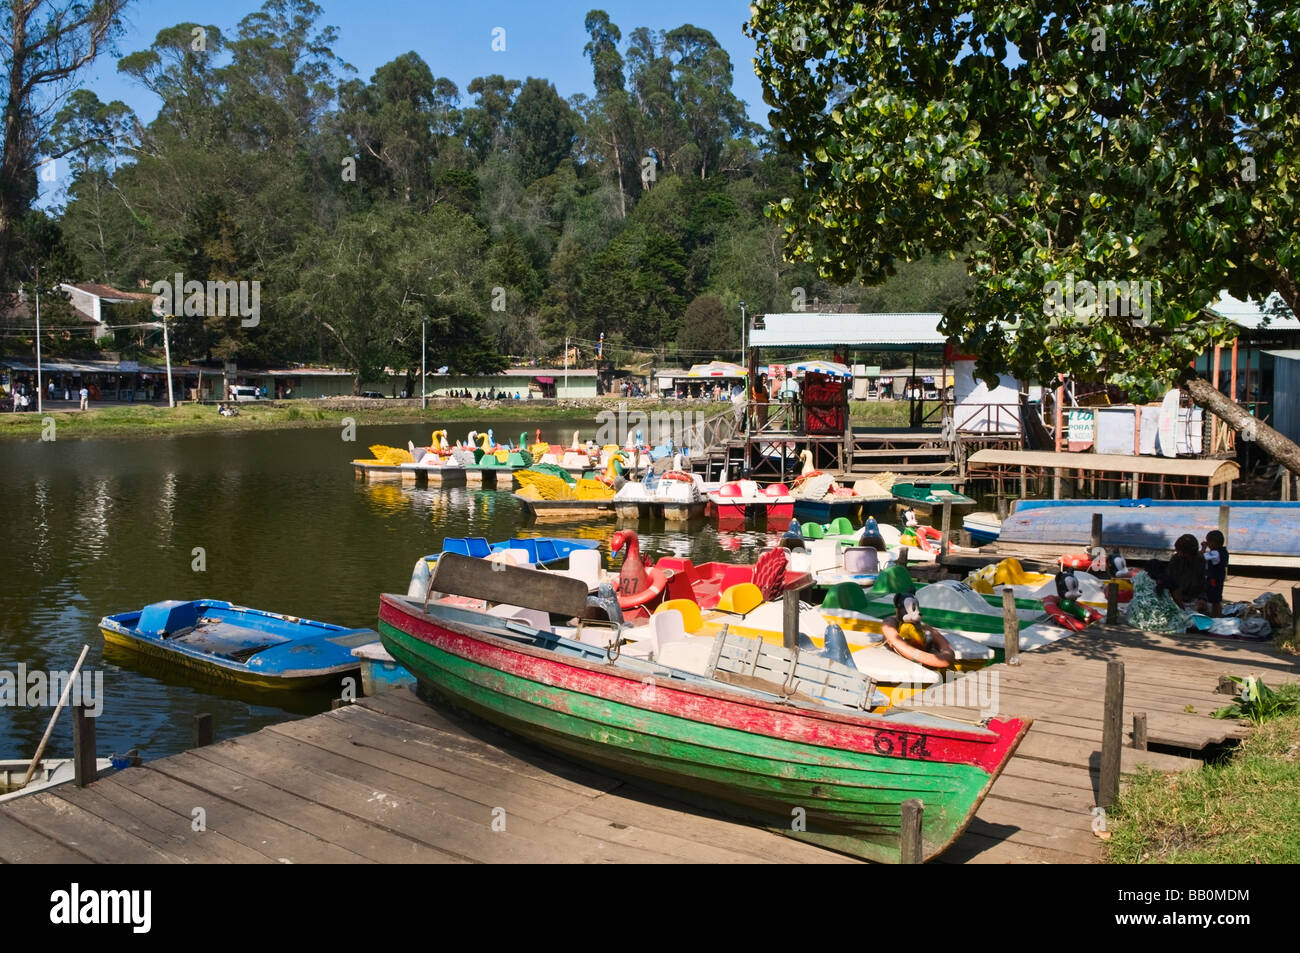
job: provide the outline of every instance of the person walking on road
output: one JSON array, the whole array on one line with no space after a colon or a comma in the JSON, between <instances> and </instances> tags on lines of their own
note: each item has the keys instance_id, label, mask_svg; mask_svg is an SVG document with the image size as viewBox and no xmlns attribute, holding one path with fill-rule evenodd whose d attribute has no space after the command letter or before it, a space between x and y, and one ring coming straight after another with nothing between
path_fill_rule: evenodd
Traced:
<instances>
[{"instance_id":1,"label":"person walking on road","mask_svg":"<svg viewBox=\"0 0 1300 953\"><path fill-rule=\"evenodd\" d=\"M80 403L80 410L88 410L89 395L89 391L84 384L79 391Z\"/></svg>"}]
</instances>

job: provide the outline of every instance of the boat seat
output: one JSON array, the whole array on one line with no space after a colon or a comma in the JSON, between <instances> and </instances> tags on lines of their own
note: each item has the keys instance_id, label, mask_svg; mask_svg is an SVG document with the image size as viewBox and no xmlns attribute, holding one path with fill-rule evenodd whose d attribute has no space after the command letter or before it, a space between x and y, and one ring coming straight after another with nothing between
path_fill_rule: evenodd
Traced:
<instances>
[{"instance_id":1,"label":"boat seat","mask_svg":"<svg viewBox=\"0 0 1300 953\"><path fill-rule=\"evenodd\" d=\"M737 584L729 587L721 593L717 606L718 610L743 615L749 613L764 602L762 592L753 582Z\"/></svg>"},{"instance_id":2,"label":"boat seat","mask_svg":"<svg viewBox=\"0 0 1300 953\"><path fill-rule=\"evenodd\" d=\"M601 552L596 549L579 549L571 552L569 556L569 564L567 569L562 570L560 574L582 581L590 591L599 587L601 568Z\"/></svg>"},{"instance_id":3,"label":"boat seat","mask_svg":"<svg viewBox=\"0 0 1300 953\"><path fill-rule=\"evenodd\" d=\"M550 630L551 625L549 615L539 610L522 608L518 606L506 604L499 604L489 609L487 614L499 618L515 620L545 632Z\"/></svg>"},{"instance_id":4,"label":"boat seat","mask_svg":"<svg viewBox=\"0 0 1300 953\"><path fill-rule=\"evenodd\" d=\"M801 524L800 533L804 539L813 540L819 540L824 538L825 534L823 527L820 524L813 522Z\"/></svg>"},{"instance_id":5,"label":"boat seat","mask_svg":"<svg viewBox=\"0 0 1300 953\"><path fill-rule=\"evenodd\" d=\"M840 563L839 544L836 540L815 540L808 549L811 561L811 572L816 572L838 568Z\"/></svg>"},{"instance_id":6,"label":"boat seat","mask_svg":"<svg viewBox=\"0 0 1300 953\"><path fill-rule=\"evenodd\" d=\"M446 538L443 542L442 553L455 553L463 555L470 555L468 540L461 538Z\"/></svg>"},{"instance_id":7,"label":"boat seat","mask_svg":"<svg viewBox=\"0 0 1300 953\"><path fill-rule=\"evenodd\" d=\"M847 517L841 516L833 520L829 525L827 535L847 535L856 532L851 522Z\"/></svg>"},{"instance_id":8,"label":"boat seat","mask_svg":"<svg viewBox=\"0 0 1300 953\"><path fill-rule=\"evenodd\" d=\"M827 592L822 605L823 609L836 608L865 615L871 614L865 592L861 586L852 582L842 582L830 588Z\"/></svg>"},{"instance_id":9,"label":"boat seat","mask_svg":"<svg viewBox=\"0 0 1300 953\"><path fill-rule=\"evenodd\" d=\"M728 632L725 625L714 640L705 676L725 683L738 684L766 683L763 690L787 696L798 693L813 699L859 710L868 710L881 702L873 679L851 666L806 651L792 650Z\"/></svg>"},{"instance_id":10,"label":"boat seat","mask_svg":"<svg viewBox=\"0 0 1300 953\"><path fill-rule=\"evenodd\" d=\"M672 642L683 640L687 637L681 612L671 609L667 611L656 611L651 617L649 623L649 641L652 655L657 658L664 646Z\"/></svg>"},{"instance_id":11,"label":"boat seat","mask_svg":"<svg viewBox=\"0 0 1300 953\"><path fill-rule=\"evenodd\" d=\"M689 637L665 644L662 652L656 656L655 660L658 664L703 676L708 668L714 640L700 637Z\"/></svg>"},{"instance_id":12,"label":"boat seat","mask_svg":"<svg viewBox=\"0 0 1300 953\"><path fill-rule=\"evenodd\" d=\"M684 631L688 633L693 633L699 630L703 623L699 605L695 601L688 599L672 599L664 602L654 610L654 615L669 612L676 612L682 620Z\"/></svg>"},{"instance_id":13,"label":"boat seat","mask_svg":"<svg viewBox=\"0 0 1300 953\"><path fill-rule=\"evenodd\" d=\"M799 550L791 553L787 565L787 571L791 573L800 574L813 572L812 566L813 566L811 554L804 550Z\"/></svg>"},{"instance_id":14,"label":"boat seat","mask_svg":"<svg viewBox=\"0 0 1300 953\"><path fill-rule=\"evenodd\" d=\"M467 548L465 554L477 558L485 558L491 554L491 547L486 538L466 538L464 542Z\"/></svg>"}]
</instances>

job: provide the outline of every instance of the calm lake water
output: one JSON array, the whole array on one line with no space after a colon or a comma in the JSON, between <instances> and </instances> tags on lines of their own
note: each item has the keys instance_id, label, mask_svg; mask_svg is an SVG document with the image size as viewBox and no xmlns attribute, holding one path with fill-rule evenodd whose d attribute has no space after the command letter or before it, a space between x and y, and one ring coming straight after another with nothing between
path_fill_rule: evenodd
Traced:
<instances>
[{"instance_id":1,"label":"calm lake water","mask_svg":"<svg viewBox=\"0 0 1300 953\"><path fill-rule=\"evenodd\" d=\"M607 540L617 526L612 520L586 525L525 525L522 509L509 493L465 489L434 490L358 482L348 463L370 445L427 442L430 424L359 427L355 443L344 443L335 429L77 441L0 443L0 671L71 670L83 644L91 646L85 667L103 675L104 710L96 725L100 757L138 747L147 760L190 748L194 714L212 712L218 739L243 734L276 722L328 710L329 695L296 695L272 705L265 695L243 694L114 652L107 655L96 623L105 615L131 610L159 600L209 597L350 626L375 627L379 593L405 590L416 558L439 549L446 536L580 535ZM663 524L640 527L643 554L655 558L665 555L751 560L776 537L760 531L718 531L707 523L665 533ZM0 707L0 759L33 755L53 708ZM546 440L568 443L577 427L585 439L596 434L593 419L458 423L451 427L453 437L494 426L505 435L541 428ZM64 712L46 754L71 756L71 725ZM194 571L195 547L204 549L206 571Z\"/></svg>"}]
</instances>

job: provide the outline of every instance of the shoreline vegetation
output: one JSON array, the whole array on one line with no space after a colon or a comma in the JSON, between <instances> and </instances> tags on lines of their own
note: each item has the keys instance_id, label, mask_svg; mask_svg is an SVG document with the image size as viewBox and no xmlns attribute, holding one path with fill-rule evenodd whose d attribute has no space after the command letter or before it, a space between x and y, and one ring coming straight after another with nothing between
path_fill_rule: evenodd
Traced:
<instances>
[{"instance_id":1,"label":"shoreline vegetation","mask_svg":"<svg viewBox=\"0 0 1300 953\"><path fill-rule=\"evenodd\" d=\"M1261 725L1222 762L1172 776L1144 770L1125 791L1107 821L1111 836L1106 845L1107 862L1114 864L1153 863L1300 864L1300 837L1293 820L1300 815L1300 712L1292 712Z\"/></svg>"},{"instance_id":2,"label":"shoreline vegetation","mask_svg":"<svg viewBox=\"0 0 1300 953\"><path fill-rule=\"evenodd\" d=\"M709 418L730 408L721 402L608 396L580 399L482 401L440 398L430 399L426 410L421 408L419 399L391 399L337 398L246 402L233 405L240 409L237 417L220 417L215 404L183 403L174 408L151 405L116 404L93 407L89 411L61 410L0 414L0 440L49 439L47 421L53 420L53 440L111 437L160 436L201 433L337 427L350 417L358 427L405 423L432 424L461 421L504 420L593 419L601 412L635 411L698 412ZM853 402L850 417L856 424L887 427L907 427L908 402L904 401Z\"/></svg>"}]
</instances>

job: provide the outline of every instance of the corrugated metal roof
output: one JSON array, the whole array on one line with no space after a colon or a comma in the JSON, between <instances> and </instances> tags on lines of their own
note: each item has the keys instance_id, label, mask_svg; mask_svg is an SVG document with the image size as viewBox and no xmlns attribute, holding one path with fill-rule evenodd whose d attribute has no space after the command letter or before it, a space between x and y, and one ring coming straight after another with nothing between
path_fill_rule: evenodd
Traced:
<instances>
[{"instance_id":1,"label":"corrugated metal roof","mask_svg":"<svg viewBox=\"0 0 1300 953\"><path fill-rule=\"evenodd\" d=\"M749 340L753 347L822 347L853 346L883 349L905 346L935 346L944 344L947 338L937 329L942 316L938 313L894 313L834 314L810 312L763 314L764 327L751 332Z\"/></svg>"},{"instance_id":2,"label":"corrugated metal roof","mask_svg":"<svg viewBox=\"0 0 1300 953\"><path fill-rule=\"evenodd\" d=\"M1269 296L1263 306L1253 299L1242 301L1222 291L1219 298L1206 309L1226 318L1243 329L1258 330L1265 326L1271 330L1300 330L1300 321L1282 301L1280 296L1275 292ZM1274 315L1273 308L1282 308L1281 312Z\"/></svg>"},{"instance_id":3,"label":"corrugated metal roof","mask_svg":"<svg viewBox=\"0 0 1300 953\"><path fill-rule=\"evenodd\" d=\"M1295 361L1300 361L1300 350L1266 350L1263 352L1277 358Z\"/></svg>"}]
</instances>

